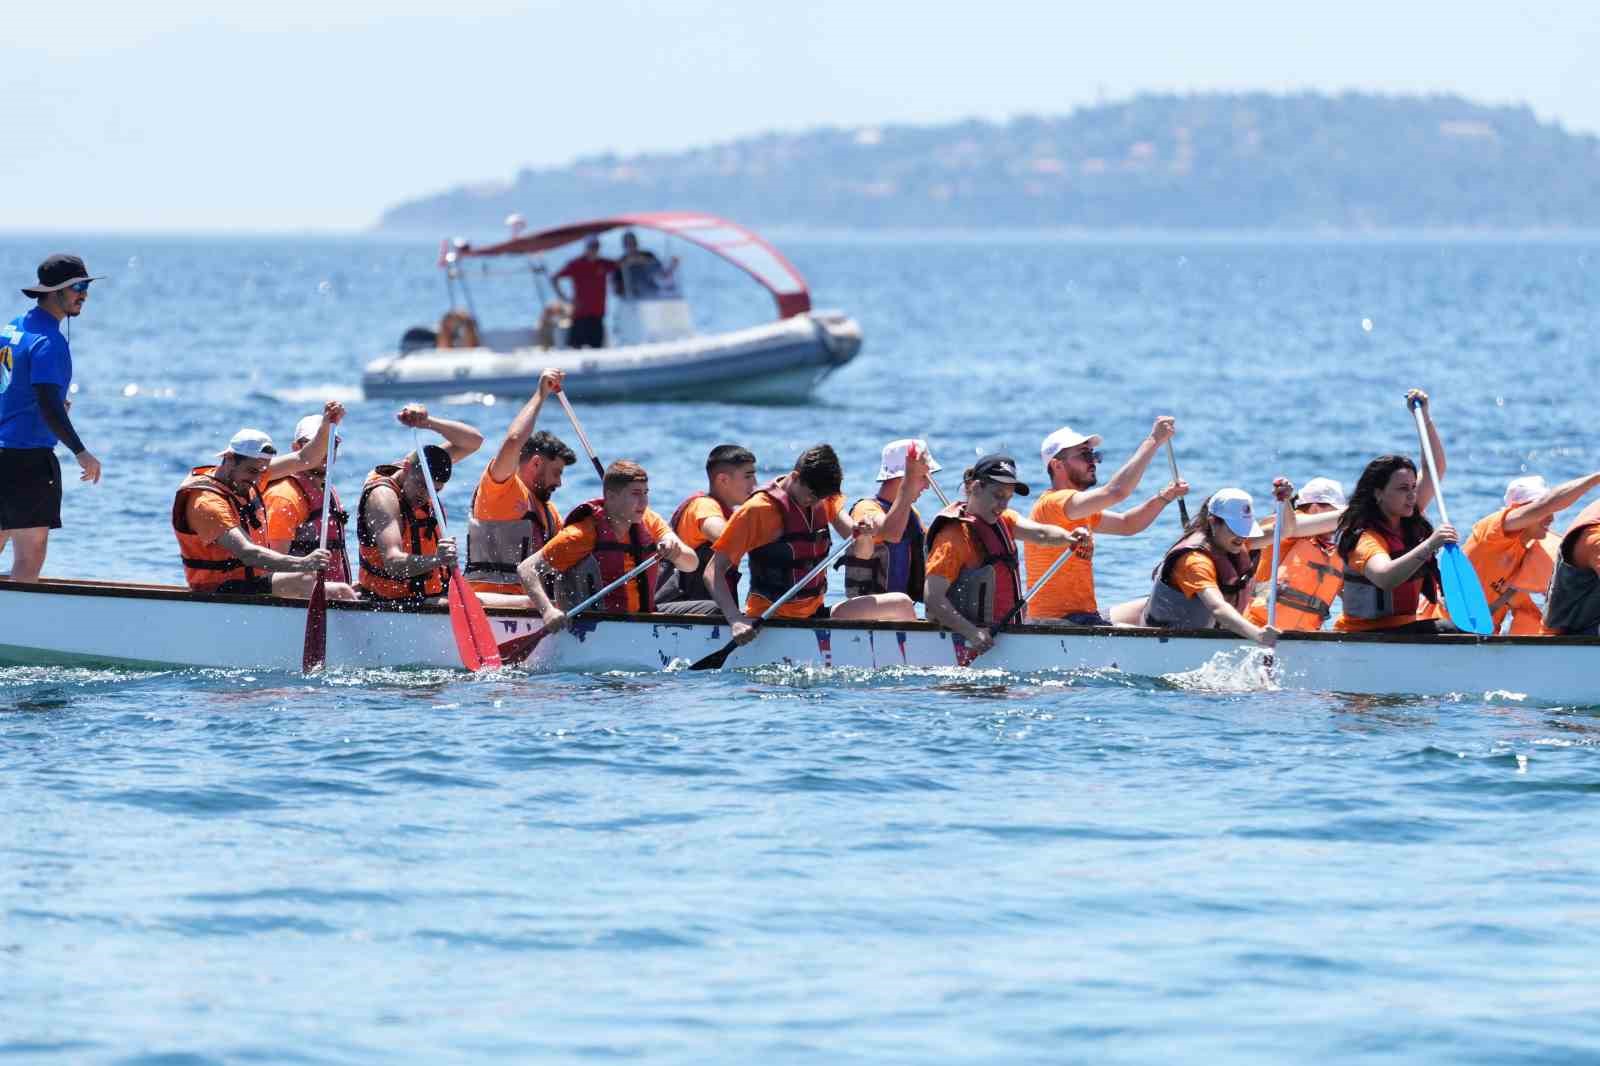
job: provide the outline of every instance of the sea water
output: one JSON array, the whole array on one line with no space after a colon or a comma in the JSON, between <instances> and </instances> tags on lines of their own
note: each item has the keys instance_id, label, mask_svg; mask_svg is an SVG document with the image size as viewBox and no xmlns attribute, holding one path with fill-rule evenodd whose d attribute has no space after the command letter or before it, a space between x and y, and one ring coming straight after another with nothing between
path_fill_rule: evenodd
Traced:
<instances>
[{"instance_id":1,"label":"sea water","mask_svg":"<svg viewBox=\"0 0 1600 1066\"><path fill-rule=\"evenodd\" d=\"M1533 676L1446 698L1357 698L1276 691L1244 649L1183 677L945 670L866 673L780 668L718 674L470 676L449 672L170 671L21 667L0 669L0 1059L53 1063L357 1063L647 1059L673 1062L1590 1062L1600 1053L1595 967L1600 708L1541 704ZM789 407L642 403L580 410L600 456L642 461L661 512L702 482L704 453L722 441L750 445L769 477L818 439L841 453L851 498L870 493L880 445L898 436L928 437L949 489L976 455L1004 449L1042 486L1039 440L1062 423L1103 435L1107 478L1163 413L1178 417L1177 454L1195 495L1238 484L1263 499L1272 476L1354 478L1373 454L1417 449L1404 389L1429 389L1449 461L1445 500L1461 528L1493 510L1508 478L1536 471L1556 482L1600 467L1592 393L1600 358L1597 240L1070 239L993 233L924 240L796 234L780 241L826 306L858 317L866 347L813 401ZM76 425L106 469L98 487L70 481L47 575L178 581L168 514L174 486L245 424L287 440L295 420L334 397L350 406L336 481L351 500L365 471L411 447L391 404L360 400L360 366L446 307L430 241L86 237L0 240L0 275L23 285L44 254L71 249L102 274L73 329ZM771 299L741 274L686 252L685 278L702 329L732 328L771 316ZM1179 521L1170 507L1144 535L1097 542L1101 605L1142 594ZM490 325L531 323L539 297L523 263L468 269L473 305ZM456 516L519 398L474 396L431 408L481 427L491 442L444 493ZM565 509L597 493L582 461L556 498ZM577 443L554 406L540 424ZM1133 502L1167 482L1158 460Z\"/></svg>"}]
</instances>

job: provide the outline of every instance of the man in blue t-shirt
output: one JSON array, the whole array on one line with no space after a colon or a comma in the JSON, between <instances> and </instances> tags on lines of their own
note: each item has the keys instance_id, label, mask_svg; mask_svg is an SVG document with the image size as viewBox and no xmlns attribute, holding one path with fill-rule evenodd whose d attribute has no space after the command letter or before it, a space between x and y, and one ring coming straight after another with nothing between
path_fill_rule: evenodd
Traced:
<instances>
[{"instance_id":1,"label":"man in blue t-shirt","mask_svg":"<svg viewBox=\"0 0 1600 1066\"><path fill-rule=\"evenodd\" d=\"M23 295L37 299L37 306L0 328L0 551L9 539L13 549L12 581L36 581L43 567L50 529L60 528L61 470L54 450L57 443L66 443L82 469L81 480L98 483L102 464L84 446L73 427L67 410L72 368L69 345L60 328L61 320L81 314L92 280L81 258L57 253L46 259L37 269L38 285L21 289Z\"/></svg>"}]
</instances>

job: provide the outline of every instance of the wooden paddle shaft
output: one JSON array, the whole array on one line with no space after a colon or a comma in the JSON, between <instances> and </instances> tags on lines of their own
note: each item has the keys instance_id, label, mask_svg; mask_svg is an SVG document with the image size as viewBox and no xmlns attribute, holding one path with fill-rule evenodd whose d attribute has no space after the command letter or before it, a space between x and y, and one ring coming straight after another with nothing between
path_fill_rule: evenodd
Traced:
<instances>
[{"instance_id":1,"label":"wooden paddle shaft","mask_svg":"<svg viewBox=\"0 0 1600 1066\"><path fill-rule=\"evenodd\" d=\"M556 391L556 395L572 425L579 439L582 446L589 457L599 478L604 482L604 469L585 433L571 405L563 391Z\"/></svg>"}]
</instances>

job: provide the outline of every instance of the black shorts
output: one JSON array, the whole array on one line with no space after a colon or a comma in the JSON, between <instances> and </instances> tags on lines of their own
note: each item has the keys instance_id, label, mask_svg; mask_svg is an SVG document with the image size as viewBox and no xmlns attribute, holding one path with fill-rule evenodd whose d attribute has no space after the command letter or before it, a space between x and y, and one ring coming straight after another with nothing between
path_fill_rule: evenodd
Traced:
<instances>
[{"instance_id":1,"label":"black shorts","mask_svg":"<svg viewBox=\"0 0 1600 1066\"><path fill-rule=\"evenodd\" d=\"M258 575L247 579L238 579L225 582L214 590L217 595L271 595L271 580L269 575Z\"/></svg>"},{"instance_id":2,"label":"black shorts","mask_svg":"<svg viewBox=\"0 0 1600 1066\"><path fill-rule=\"evenodd\" d=\"M574 317L571 321L567 339L567 348L600 348L604 346L604 336L603 319L599 317Z\"/></svg>"},{"instance_id":3,"label":"black shorts","mask_svg":"<svg viewBox=\"0 0 1600 1066\"><path fill-rule=\"evenodd\" d=\"M33 528L61 529L60 515L62 496L61 468L53 448L0 449L0 530L15 530Z\"/></svg>"}]
</instances>

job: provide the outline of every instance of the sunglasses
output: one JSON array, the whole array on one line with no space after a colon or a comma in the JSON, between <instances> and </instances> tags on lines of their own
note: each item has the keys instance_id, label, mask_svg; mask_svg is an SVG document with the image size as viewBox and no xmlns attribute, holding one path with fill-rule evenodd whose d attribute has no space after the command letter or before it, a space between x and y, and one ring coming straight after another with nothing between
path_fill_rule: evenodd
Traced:
<instances>
[{"instance_id":1,"label":"sunglasses","mask_svg":"<svg viewBox=\"0 0 1600 1066\"><path fill-rule=\"evenodd\" d=\"M1079 451L1069 452L1065 454L1064 458L1069 460L1074 458L1089 462L1099 463L1103 458L1103 452L1098 450L1089 450L1085 451Z\"/></svg>"},{"instance_id":2,"label":"sunglasses","mask_svg":"<svg viewBox=\"0 0 1600 1066\"><path fill-rule=\"evenodd\" d=\"M90 285L90 281L81 281L73 284L67 287L74 293L84 294L89 291Z\"/></svg>"}]
</instances>

